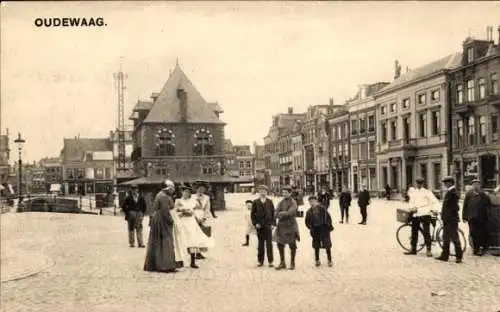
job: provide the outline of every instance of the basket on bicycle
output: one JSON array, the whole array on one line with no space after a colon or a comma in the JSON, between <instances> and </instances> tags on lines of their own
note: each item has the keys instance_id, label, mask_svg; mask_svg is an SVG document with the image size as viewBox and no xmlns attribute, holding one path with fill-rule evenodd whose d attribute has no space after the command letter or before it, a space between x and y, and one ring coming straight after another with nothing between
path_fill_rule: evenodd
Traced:
<instances>
[{"instance_id":1,"label":"basket on bicycle","mask_svg":"<svg viewBox=\"0 0 500 312\"><path fill-rule=\"evenodd\" d=\"M405 209L397 209L397 221L403 223L408 223L411 217L411 212Z\"/></svg>"}]
</instances>

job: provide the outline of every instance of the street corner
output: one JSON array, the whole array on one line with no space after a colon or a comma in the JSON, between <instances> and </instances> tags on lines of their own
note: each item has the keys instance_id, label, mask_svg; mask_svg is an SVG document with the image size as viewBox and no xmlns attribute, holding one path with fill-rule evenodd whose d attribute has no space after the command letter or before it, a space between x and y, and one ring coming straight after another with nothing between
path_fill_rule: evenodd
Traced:
<instances>
[{"instance_id":1,"label":"street corner","mask_svg":"<svg viewBox=\"0 0 500 312\"><path fill-rule=\"evenodd\" d=\"M55 260L41 253L17 250L9 252L9 254L4 257L2 254L1 263L1 283L4 283L16 281L34 276L40 273L48 270L55 265Z\"/></svg>"}]
</instances>

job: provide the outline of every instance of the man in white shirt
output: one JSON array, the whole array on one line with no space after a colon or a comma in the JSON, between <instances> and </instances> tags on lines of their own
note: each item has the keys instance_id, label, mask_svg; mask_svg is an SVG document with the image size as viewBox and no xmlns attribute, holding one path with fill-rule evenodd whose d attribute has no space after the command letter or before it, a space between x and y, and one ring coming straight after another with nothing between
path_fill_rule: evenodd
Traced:
<instances>
[{"instance_id":1,"label":"man in white shirt","mask_svg":"<svg viewBox=\"0 0 500 312\"><path fill-rule=\"evenodd\" d=\"M432 220L431 213L432 210L436 210L439 204L439 201L436 197L433 192L424 187L425 182L423 178L416 178L416 188L409 192L409 203L411 207L412 217L411 251L405 253L405 255L417 255L418 232L422 227L426 248L427 256L432 258L431 245L432 243L430 233L430 225Z\"/></svg>"}]
</instances>

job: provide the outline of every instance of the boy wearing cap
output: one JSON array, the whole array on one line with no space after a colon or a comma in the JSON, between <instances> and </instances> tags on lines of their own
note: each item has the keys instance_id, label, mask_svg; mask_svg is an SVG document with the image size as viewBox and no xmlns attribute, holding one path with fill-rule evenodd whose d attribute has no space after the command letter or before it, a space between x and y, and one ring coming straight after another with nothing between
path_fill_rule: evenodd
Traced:
<instances>
[{"instance_id":1,"label":"boy wearing cap","mask_svg":"<svg viewBox=\"0 0 500 312\"><path fill-rule=\"evenodd\" d=\"M444 177L443 182L446 188L446 191L442 205L441 218L443 222L443 243L441 256L436 258L438 260L447 262L450 254L450 241L453 242L455 249L456 263L461 263L463 255L462 250L461 243L459 239L458 229L459 219L459 196L454 184L454 179L451 177Z\"/></svg>"},{"instance_id":2,"label":"boy wearing cap","mask_svg":"<svg viewBox=\"0 0 500 312\"><path fill-rule=\"evenodd\" d=\"M315 196L309 197L310 209L306 212L305 222L306 226L310 231L312 238L312 246L315 252L315 263L316 267L320 267L319 253L321 248L327 249L326 250L329 268L333 265L332 261L331 250L332 246L330 234L333 230L332 220L330 215L327 210L327 208L320 204Z\"/></svg>"},{"instance_id":3,"label":"boy wearing cap","mask_svg":"<svg viewBox=\"0 0 500 312\"><path fill-rule=\"evenodd\" d=\"M256 233L255 232L255 228L252 223L251 217L251 213L253 202L252 200L246 200L245 202L246 208L244 217L245 223L246 232L245 233L245 243L242 244L242 246L249 246L249 242L250 234Z\"/></svg>"},{"instance_id":4,"label":"boy wearing cap","mask_svg":"<svg viewBox=\"0 0 500 312\"><path fill-rule=\"evenodd\" d=\"M491 200L487 194L483 191L481 189L480 181L476 179L472 181L472 190L467 193L464 200L462 215L463 221L468 223L473 245L473 254L477 256L483 256L487 249L488 223L488 212L491 208L492 205Z\"/></svg>"},{"instance_id":5,"label":"boy wearing cap","mask_svg":"<svg viewBox=\"0 0 500 312\"><path fill-rule=\"evenodd\" d=\"M268 190L266 186L260 185L257 190L260 196L252 202L251 213L251 221L256 230L258 241L258 252L257 256L258 260L258 267L262 267L263 265L265 253L267 253L267 256L269 267L273 267L273 256L272 235L272 231L275 225L275 208L273 202L268 197Z\"/></svg>"}]
</instances>

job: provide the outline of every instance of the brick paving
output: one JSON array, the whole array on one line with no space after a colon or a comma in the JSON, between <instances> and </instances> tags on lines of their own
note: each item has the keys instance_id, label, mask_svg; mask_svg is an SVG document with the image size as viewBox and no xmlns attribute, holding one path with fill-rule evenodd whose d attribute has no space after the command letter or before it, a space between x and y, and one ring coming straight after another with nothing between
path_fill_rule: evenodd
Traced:
<instances>
[{"instance_id":1,"label":"brick paving","mask_svg":"<svg viewBox=\"0 0 500 312\"><path fill-rule=\"evenodd\" d=\"M370 209L367 226L356 225L360 215L356 206L351 209L351 224L336 224L333 236L335 267L314 267L310 239L300 218L302 240L299 245L296 271L278 271L266 267L256 268L256 239L252 236L250 248L241 247L243 236L243 202L250 196L242 194L230 194L228 200L229 211L220 212L213 230L218 246L209 252L209 258L200 262L200 270L185 269L174 275L142 272L145 250L127 247L126 226L122 216L109 216L40 213L2 214L2 275L13 276L25 268L33 270L33 264L48 259L53 265L44 268L36 275L1 284L1 311L200 311L403 311L451 311L492 312L500 310L500 258L491 257L473 258L467 253L464 264L440 263L422 256L404 257L395 239L395 230L399 225L395 220L395 210L400 203L377 200ZM331 210L333 218L338 221L338 205L335 201ZM444 296L431 296L432 291L443 292Z\"/></svg>"}]
</instances>

